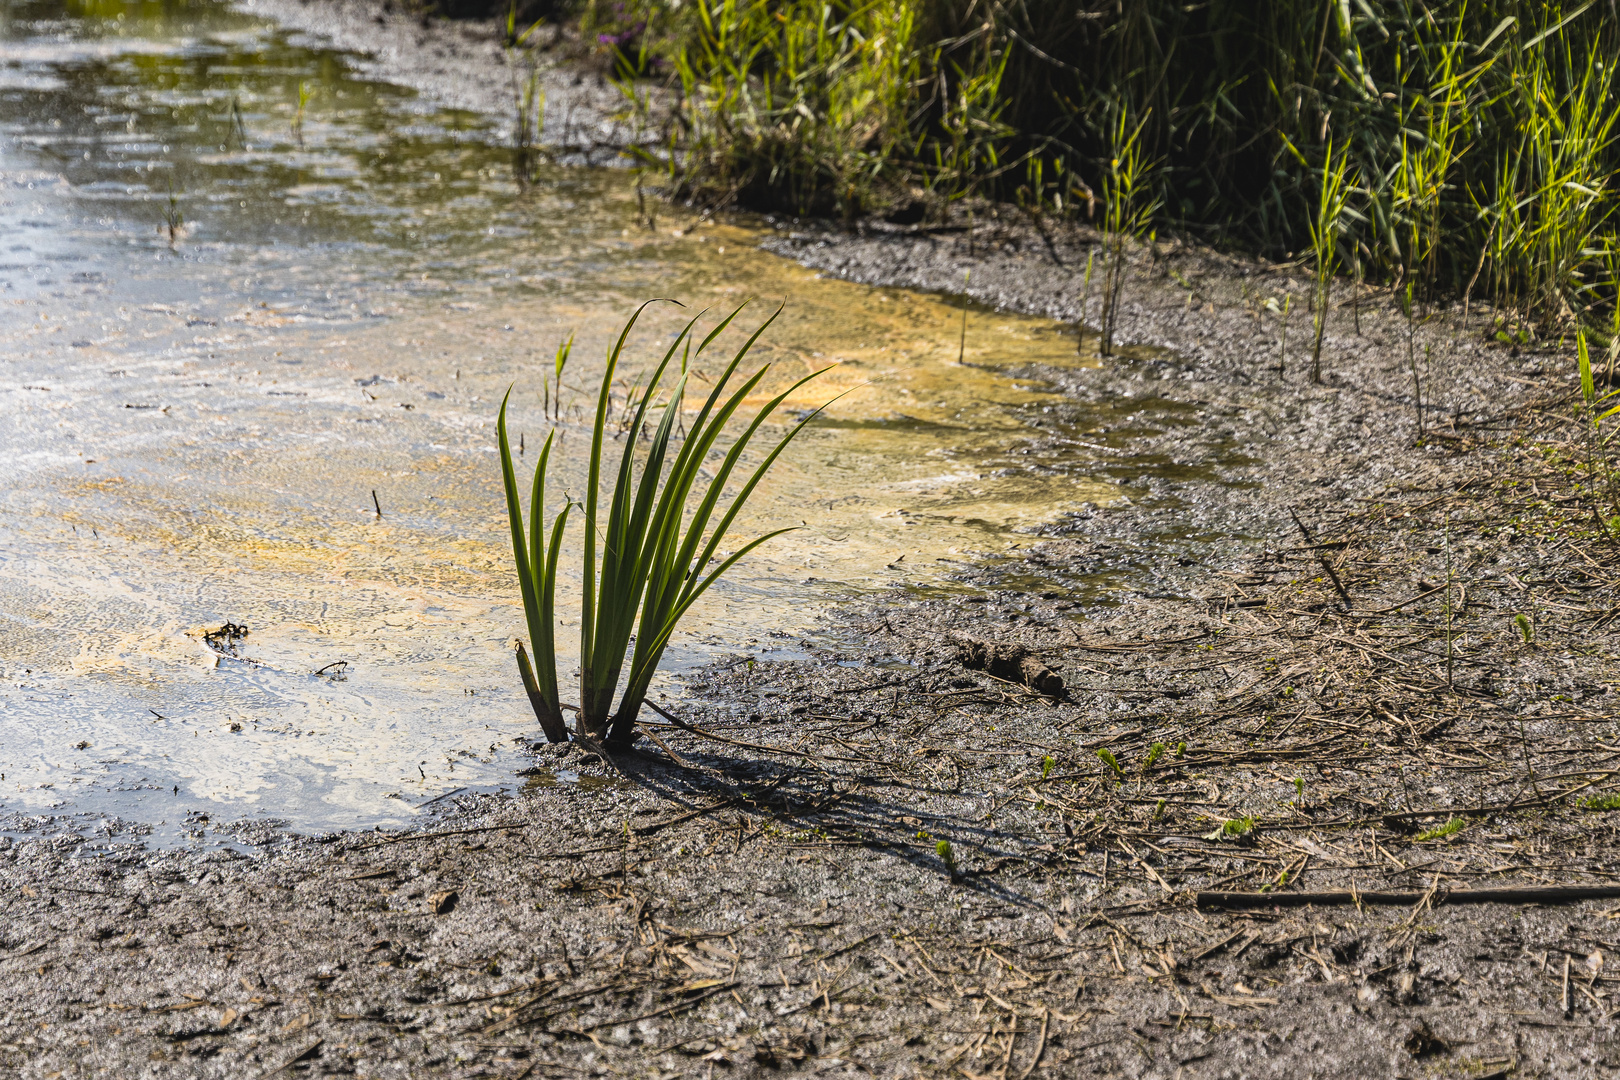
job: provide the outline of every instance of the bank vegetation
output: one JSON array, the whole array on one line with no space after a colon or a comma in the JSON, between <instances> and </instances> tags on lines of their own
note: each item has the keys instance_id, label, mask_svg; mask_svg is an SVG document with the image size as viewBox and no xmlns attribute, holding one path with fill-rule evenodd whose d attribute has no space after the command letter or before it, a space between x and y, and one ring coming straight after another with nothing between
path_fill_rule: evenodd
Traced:
<instances>
[{"instance_id":1,"label":"bank vegetation","mask_svg":"<svg viewBox=\"0 0 1620 1080\"><path fill-rule=\"evenodd\" d=\"M1193 5L1159 0L869 0L590 0L580 19L588 41L610 58L650 134L642 162L686 197L801 215L873 218L916 227L961 227L989 205L1017 207L1040 222L1078 221L1147 242L1172 234L1309 266L1328 276L1412 290L1417 303L1464 296L1490 302L1505 315L1498 333L1525 340L1585 324L1603 346L1620 337L1620 243L1616 236L1616 56L1620 56L1620 23L1611 4L1477 0L1211 0Z\"/></svg>"}]
</instances>

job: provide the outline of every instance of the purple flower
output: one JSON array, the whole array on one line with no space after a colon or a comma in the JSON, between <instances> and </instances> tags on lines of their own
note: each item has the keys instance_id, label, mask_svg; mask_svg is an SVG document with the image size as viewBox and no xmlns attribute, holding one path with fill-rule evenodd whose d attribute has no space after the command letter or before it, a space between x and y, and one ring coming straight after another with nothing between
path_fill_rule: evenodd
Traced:
<instances>
[{"instance_id":1,"label":"purple flower","mask_svg":"<svg viewBox=\"0 0 1620 1080\"><path fill-rule=\"evenodd\" d=\"M646 25L645 21L638 21L633 27L628 30L615 34L605 33L599 34L597 39L600 44L609 45L620 48L633 41L642 33Z\"/></svg>"}]
</instances>

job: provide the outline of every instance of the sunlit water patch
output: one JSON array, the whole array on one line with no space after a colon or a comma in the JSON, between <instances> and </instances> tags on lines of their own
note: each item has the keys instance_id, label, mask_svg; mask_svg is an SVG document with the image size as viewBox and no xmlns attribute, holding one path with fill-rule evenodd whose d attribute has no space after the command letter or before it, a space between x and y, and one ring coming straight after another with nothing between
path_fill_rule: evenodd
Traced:
<instances>
[{"instance_id":1,"label":"sunlit water patch","mask_svg":"<svg viewBox=\"0 0 1620 1080\"><path fill-rule=\"evenodd\" d=\"M222 7L158 4L71 6L11 2L0 5L0 669L0 813L105 818L104 830L175 842L221 820L279 820L299 829L403 825L445 793L513 785L520 741L536 734L510 658L522 616L508 567L493 413L509 385L526 466L548 430L560 434L552 490L581 491L589 391L623 317L645 297L675 297L642 317L620 399L688 315L709 307L704 326L747 298L755 303L694 367L689 409L752 327L787 302L753 356L773 365L758 401L814 370L830 369L788 403L794 416L833 400L761 490L725 547L777 526L798 527L743 563L692 617L668 654L672 672L720 655L792 649L825 605L896 584L938 585L954 559L1005 547L1083 505L1114 499L1091 423L1042 418L1054 397L1041 372L1090 362L1054 323L972 309L946 298L831 281L757 250L755 229L667 212L649 229L622 173L558 168L520 186L490 124L355 76L347 60ZM547 415L541 387L558 340L576 335L557 420ZM247 628L246 636L207 638L225 624Z\"/></svg>"}]
</instances>

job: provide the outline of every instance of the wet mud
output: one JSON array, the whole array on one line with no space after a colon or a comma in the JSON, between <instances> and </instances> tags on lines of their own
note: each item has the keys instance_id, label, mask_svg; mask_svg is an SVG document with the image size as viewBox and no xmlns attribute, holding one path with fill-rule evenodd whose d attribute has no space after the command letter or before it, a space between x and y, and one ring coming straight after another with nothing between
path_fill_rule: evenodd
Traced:
<instances>
[{"instance_id":1,"label":"wet mud","mask_svg":"<svg viewBox=\"0 0 1620 1080\"><path fill-rule=\"evenodd\" d=\"M607 77L610 65L577 62L589 49L560 27L542 23L527 40L532 48L514 52L504 46L505 26L500 20L448 19L410 4L364 0L241 0L239 11L271 20L320 44L352 54L359 71L371 78L410 88L441 105L485 117L500 127L508 145L517 124L520 84L532 66L546 100L540 141L557 160L573 164L612 165L623 163L622 150L636 138L633 128L621 119L623 94Z\"/></svg>"},{"instance_id":2,"label":"wet mud","mask_svg":"<svg viewBox=\"0 0 1620 1080\"><path fill-rule=\"evenodd\" d=\"M63 837L6 840L0 1065L26 1076L374 1076L753 1075L1270 1077L1599 1077L1620 1069L1612 1022L1616 900L1469 906L1446 901L1469 888L1617 884L1614 547L1595 536L1567 351L1494 343L1487 313L1448 309L1413 327L1378 293L1335 297L1319 386L1307 379L1306 281L1289 270L1171 246L1138 252L1126 291L1120 355L1090 365L1031 362L1030 374L1057 389L1005 440L1024 457L1060 451L1083 419L1104 475L1125 495L1042 518L1011 544L950 556L938 580L834 608L790 659L749 648L679 680L681 726L649 721L641 749L614 762L536 744L520 791L440 798L431 826L300 838L260 824L223 829L242 849L148 851ZM1079 319L1089 232L983 219L969 235L823 231L785 222L764 245L821 272L885 287L957 291L966 270L977 302L1049 318ZM1200 893L1407 892L1417 902L1222 910ZM1035 688L988 663L990 652L1036 659L1063 682Z\"/></svg>"}]
</instances>

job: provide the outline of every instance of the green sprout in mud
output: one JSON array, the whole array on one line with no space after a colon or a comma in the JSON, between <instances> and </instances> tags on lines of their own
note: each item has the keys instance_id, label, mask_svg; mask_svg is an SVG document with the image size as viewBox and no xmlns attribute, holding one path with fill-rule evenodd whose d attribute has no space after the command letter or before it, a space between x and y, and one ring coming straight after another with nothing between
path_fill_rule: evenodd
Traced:
<instances>
[{"instance_id":1,"label":"green sprout in mud","mask_svg":"<svg viewBox=\"0 0 1620 1080\"><path fill-rule=\"evenodd\" d=\"M1620 793L1603 796L1594 796L1581 801L1579 805L1584 809L1592 811L1607 811L1620 810Z\"/></svg>"},{"instance_id":2,"label":"green sprout in mud","mask_svg":"<svg viewBox=\"0 0 1620 1080\"><path fill-rule=\"evenodd\" d=\"M1167 749L1166 745L1162 742L1155 741L1151 746L1144 762L1142 769L1144 774L1153 767L1156 762L1163 756Z\"/></svg>"},{"instance_id":3,"label":"green sprout in mud","mask_svg":"<svg viewBox=\"0 0 1620 1080\"><path fill-rule=\"evenodd\" d=\"M1124 770L1113 753L1108 748L1101 748L1096 751L1096 756L1120 778L1124 777Z\"/></svg>"},{"instance_id":4,"label":"green sprout in mud","mask_svg":"<svg viewBox=\"0 0 1620 1080\"><path fill-rule=\"evenodd\" d=\"M1211 840L1234 840L1241 839L1250 835L1257 825L1256 819L1250 814L1242 817L1227 820L1218 828L1205 838Z\"/></svg>"},{"instance_id":5,"label":"green sprout in mud","mask_svg":"<svg viewBox=\"0 0 1620 1080\"><path fill-rule=\"evenodd\" d=\"M1419 842L1444 839L1459 833L1466 825L1465 819L1458 817L1453 817L1444 824L1434 829L1426 831L1418 835L1415 839Z\"/></svg>"},{"instance_id":6,"label":"green sprout in mud","mask_svg":"<svg viewBox=\"0 0 1620 1080\"><path fill-rule=\"evenodd\" d=\"M1280 889L1286 886L1290 879L1289 872L1285 870L1280 872L1277 878L1273 883L1269 883L1261 886L1259 891L1263 893L1272 891L1274 889Z\"/></svg>"},{"instance_id":7,"label":"green sprout in mud","mask_svg":"<svg viewBox=\"0 0 1620 1080\"><path fill-rule=\"evenodd\" d=\"M1183 759L1185 755L1188 745L1186 741L1180 741L1177 746L1174 756L1177 760Z\"/></svg>"},{"instance_id":8,"label":"green sprout in mud","mask_svg":"<svg viewBox=\"0 0 1620 1080\"><path fill-rule=\"evenodd\" d=\"M935 846L937 856L945 866L954 881L961 876L953 847L948 840L941 839Z\"/></svg>"},{"instance_id":9,"label":"green sprout in mud","mask_svg":"<svg viewBox=\"0 0 1620 1080\"><path fill-rule=\"evenodd\" d=\"M1154 822L1160 822L1163 818L1167 801L1163 798L1159 798L1156 802L1154 810L1151 819Z\"/></svg>"},{"instance_id":10,"label":"green sprout in mud","mask_svg":"<svg viewBox=\"0 0 1620 1080\"><path fill-rule=\"evenodd\" d=\"M1047 780L1053 770L1056 763L1055 759L1050 755L1045 755L1042 760L1042 766L1040 778L1043 781Z\"/></svg>"},{"instance_id":11,"label":"green sprout in mud","mask_svg":"<svg viewBox=\"0 0 1620 1080\"><path fill-rule=\"evenodd\" d=\"M1531 342L1527 332L1522 328L1510 333L1503 329L1498 329L1494 337L1499 343L1509 345L1527 345ZM1498 317L1497 326L1505 326L1507 321Z\"/></svg>"},{"instance_id":12,"label":"green sprout in mud","mask_svg":"<svg viewBox=\"0 0 1620 1080\"><path fill-rule=\"evenodd\" d=\"M1515 613L1514 622L1522 638L1524 645L1533 646L1535 641L1535 632L1531 621L1524 613Z\"/></svg>"},{"instance_id":13,"label":"green sprout in mud","mask_svg":"<svg viewBox=\"0 0 1620 1080\"><path fill-rule=\"evenodd\" d=\"M553 379L549 380L543 378L543 415L555 420L562 419L562 375L569 359L575 335L571 332L568 337L560 342L555 355Z\"/></svg>"}]
</instances>

